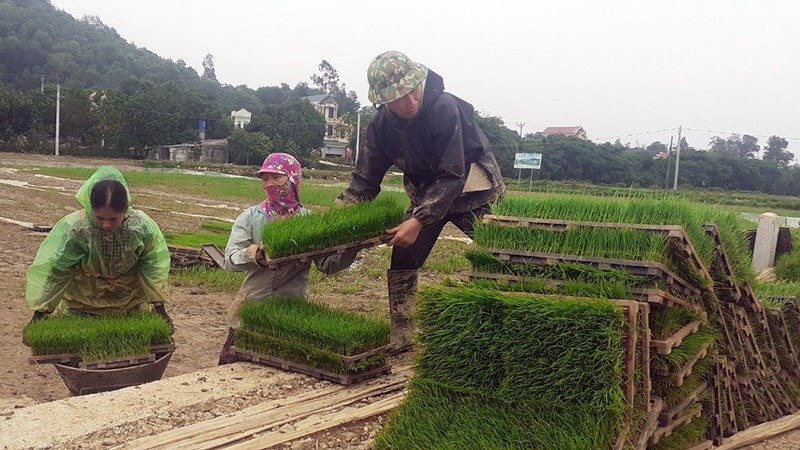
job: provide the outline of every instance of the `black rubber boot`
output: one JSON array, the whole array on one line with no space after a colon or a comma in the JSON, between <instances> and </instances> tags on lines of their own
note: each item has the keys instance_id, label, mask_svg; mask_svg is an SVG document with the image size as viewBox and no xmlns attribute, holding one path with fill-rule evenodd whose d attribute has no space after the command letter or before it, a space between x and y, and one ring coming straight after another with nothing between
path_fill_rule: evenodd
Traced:
<instances>
[{"instance_id":1,"label":"black rubber boot","mask_svg":"<svg viewBox=\"0 0 800 450\"><path fill-rule=\"evenodd\" d=\"M416 304L416 295L418 279L417 270L394 270L390 269L387 273L387 279L391 325L389 354L396 354L410 350L414 342L414 328L412 320L412 314Z\"/></svg>"},{"instance_id":2,"label":"black rubber boot","mask_svg":"<svg viewBox=\"0 0 800 450\"><path fill-rule=\"evenodd\" d=\"M225 343L224 343L220 353L219 358L218 365L224 365L233 363L237 361L237 358L231 353L230 349L233 345L235 338L235 332L234 328L229 328Z\"/></svg>"}]
</instances>

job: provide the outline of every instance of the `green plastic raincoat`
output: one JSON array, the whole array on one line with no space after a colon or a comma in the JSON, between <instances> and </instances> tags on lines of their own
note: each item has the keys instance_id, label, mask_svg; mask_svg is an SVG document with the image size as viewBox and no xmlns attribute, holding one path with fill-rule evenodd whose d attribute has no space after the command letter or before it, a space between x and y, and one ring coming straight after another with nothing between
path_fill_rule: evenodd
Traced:
<instances>
[{"instance_id":1,"label":"green plastic raincoat","mask_svg":"<svg viewBox=\"0 0 800 450\"><path fill-rule=\"evenodd\" d=\"M170 266L170 256L164 237L155 222L144 212L129 207L121 224L111 231L105 232L96 224L90 204L91 190L97 182L108 179L118 180L128 190L121 172L112 166L101 166L78 190L76 197L84 209L67 215L57 223L40 246L34 261L27 273L26 300L31 309L50 313L76 311L94 314L123 313L138 309L150 309L153 303L167 303L166 291Z\"/></svg>"}]
</instances>

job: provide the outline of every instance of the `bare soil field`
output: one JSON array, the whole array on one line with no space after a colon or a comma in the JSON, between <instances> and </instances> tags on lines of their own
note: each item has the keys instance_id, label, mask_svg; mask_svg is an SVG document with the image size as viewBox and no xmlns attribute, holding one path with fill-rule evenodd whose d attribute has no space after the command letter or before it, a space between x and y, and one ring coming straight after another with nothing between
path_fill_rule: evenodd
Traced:
<instances>
[{"instance_id":1,"label":"bare soil field","mask_svg":"<svg viewBox=\"0 0 800 450\"><path fill-rule=\"evenodd\" d=\"M29 349L21 343L21 331L32 315L24 301L25 274L45 234L29 231L18 224L0 220L0 305L4 326L0 328L0 351L6 360L0 371L0 448L126 448L127 443L195 423L228 416L266 402L289 398L317 389L327 389L332 385L312 378L245 363L216 367L218 352L226 332L225 313L232 294L211 291L195 286L171 284L169 312L175 323L176 351L159 386L142 386L140 391L113 392L72 398L52 365L35 366L28 363ZM139 169L139 162L0 153L0 217L18 222L52 224L66 214L79 208L73 195L82 181L43 176L22 168L47 165L93 167L105 164L115 165L124 171ZM156 186L132 186L133 206L145 210L164 231L196 231L206 219L191 214L232 219L250 204L227 204L166 191ZM314 281L310 290L312 298L342 309L369 313L389 314L384 276L364 277L345 272L332 277ZM383 414L293 440L274 448L308 449L339 448L366 449L387 418ZM797 449L800 432L793 431L746 448L757 449ZM385 264L387 249L371 249L361 252L358 263L369 266ZM444 275L423 271L420 285L438 283ZM409 365L413 355L407 354L392 361L394 367ZM457 229L448 227L444 234L463 236ZM42 444L53 435L59 436L57 444ZM284 426L276 432L290 432ZM100 400L91 405L91 396Z\"/></svg>"}]
</instances>

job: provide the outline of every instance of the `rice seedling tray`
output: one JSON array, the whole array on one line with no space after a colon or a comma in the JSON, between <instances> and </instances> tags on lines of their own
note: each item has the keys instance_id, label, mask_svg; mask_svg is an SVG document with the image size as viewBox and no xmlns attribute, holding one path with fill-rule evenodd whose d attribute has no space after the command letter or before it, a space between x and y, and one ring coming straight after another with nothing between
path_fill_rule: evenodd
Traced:
<instances>
[{"instance_id":1,"label":"rice seedling tray","mask_svg":"<svg viewBox=\"0 0 800 450\"><path fill-rule=\"evenodd\" d=\"M701 416L702 412L702 408L700 404L696 404L687 409L683 415L669 424L658 428L654 431L652 436L650 437L649 444L652 445L656 444L663 438L670 435L673 431L682 426L690 423L696 418Z\"/></svg>"},{"instance_id":2,"label":"rice seedling tray","mask_svg":"<svg viewBox=\"0 0 800 450\"><path fill-rule=\"evenodd\" d=\"M299 363L239 348L232 346L231 353L238 359L244 361L248 361L293 372L304 374L320 379L337 383L343 385L350 385L391 373L391 366L387 365L362 372L347 374L341 374L309 366Z\"/></svg>"},{"instance_id":3,"label":"rice seedling tray","mask_svg":"<svg viewBox=\"0 0 800 450\"><path fill-rule=\"evenodd\" d=\"M168 248L170 255L170 262L172 267L190 267L200 265L211 267L216 266L214 260L205 252L201 248L184 246L169 244Z\"/></svg>"},{"instance_id":4,"label":"rice seedling tray","mask_svg":"<svg viewBox=\"0 0 800 450\"><path fill-rule=\"evenodd\" d=\"M656 363L654 366L654 372L662 376L672 376L672 386L681 386L687 377L691 374L696 363L706 356L708 353L709 347L713 344L712 340L701 345L696 355L674 373L672 368L664 363Z\"/></svg>"},{"instance_id":5,"label":"rice seedling tray","mask_svg":"<svg viewBox=\"0 0 800 450\"><path fill-rule=\"evenodd\" d=\"M667 355L671 353L673 349L681 344L684 338L700 330L701 321L693 321L683 327L674 334L665 340L651 340L650 342L651 346L658 354Z\"/></svg>"},{"instance_id":6,"label":"rice seedling tray","mask_svg":"<svg viewBox=\"0 0 800 450\"><path fill-rule=\"evenodd\" d=\"M571 228L596 228L619 229L637 230L665 234L670 244L670 249L679 257L689 262L692 267L706 277L710 278L709 272L705 267L682 226L678 225L659 225L627 223L597 222L518 217L488 214L483 216L483 223L519 227L548 229L555 231L565 231Z\"/></svg>"},{"instance_id":7,"label":"rice seedling tray","mask_svg":"<svg viewBox=\"0 0 800 450\"><path fill-rule=\"evenodd\" d=\"M739 286L734 282L735 278L730 261L726 253L719 233L716 225L710 224L705 224L705 233L713 238L715 249L715 257L712 263L711 270L712 278L714 281L714 289L718 296L724 301L734 303L738 302L742 296Z\"/></svg>"},{"instance_id":8,"label":"rice seedling tray","mask_svg":"<svg viewBox=\"0 0 800 450\"><path fill-rule=\"evenodd\" d=\"M124 361L139 360L143 358L149 359L150 357L157 358L167 353L173 352L175 348L175 343L155 345L150 347L150 354L144 355L138 355L130 357L95 361L84 361L80 354L76 353L49 355L33 355L28 358L29 364L33 365L44 364L62 364L78 366L83 364L90 368L99 369L104 368L121 367L125 367ZM104 365L111 365L106 367Z\"/></svg>"},{"instance_id":9,"label":"rice seedling tray","mask_svg":"<svg viewBox=\"0 0 800 450\"><path fill-rule=\"evenodd\" d=\"M224 252L213 243L208 244L202 244L200 247L202 252L204 252L213 262L218 268L223 268L225 263Z\"/></svg>"},{"instance_id":10,"label":"rice seedling tray","mask_svg":"<svg viewBox=\"0 0 800 450\"><path fill-rule=\"evenodd\" d=\"M266 265L268 268L275 269L288 264L305 263L317 258L344 253L348 251L364 249L384 244L388 242L392 239L393 235L384 235L378 237L340 245L305 253L277 258L271 258L266 254Z\"/></svg>"},{"instance_id":11,"label":"rice seedling tray","mask_svg":"<svg viewBox=\"0 0 800 450\"><path fill-rule=\"evenodd\" d=\"M632 298L638 301L647 303L657 306L673 307L677 306L687 308L699 312L704 312L703 306L698 305L659 289L645 288L631 288ZM479 272L472 271L460 278L465 281L480 280L486 280L503 281L513 283L523 283L535 280L535 278L515 275ZM546 279L539 279L549 286L557 287L564 284L564 280Z\"/></svg>"},{"instance_id":12,"label":"rice seedling tray","mask_svg":"<svg viewBox=\"0 0 800 450\"><path fill-rule=\"evenodd\" d=\"M668 269L661 263L605 258L585 257L581 256L499 249L492 249L488 251L494 256L502 261L523 263L539 265L549 265L566 262L590 265L594 267L609 267L627 271L635 275L646 276L658 279L666 283L677 292L681 294L699 296L701 292L698 288L691 284Z\"/></svg>"},{"instance_id":13,"label":"rice seedling tray","mask_svg":"<svg viewBox=\"0 0 800 450\"><path fill-rule=\"evenodd\" d=\"M669 410L661 412L658 417L659 424L663 426L670 424L682 416L687 407L688 407L697 400L702 393L708 389L708 385L706 382L702 382L688 395L680 402Z\"/></svg>"},{"instance_id":14,"label":"rice seedling tray","mask_svg":"<svg viewBox=\"0 0 800 450\"><path fill-rule=\"evenodd\" d=\"M768 320L770 321L770 328L776 347L776 351L780 348L779 357L781 368L791 375L796 377L800 372L800 359L798 359L798 354L788 330L790 329L782 310L777 308L765 308Z\"/></svg>"}]
</instances>

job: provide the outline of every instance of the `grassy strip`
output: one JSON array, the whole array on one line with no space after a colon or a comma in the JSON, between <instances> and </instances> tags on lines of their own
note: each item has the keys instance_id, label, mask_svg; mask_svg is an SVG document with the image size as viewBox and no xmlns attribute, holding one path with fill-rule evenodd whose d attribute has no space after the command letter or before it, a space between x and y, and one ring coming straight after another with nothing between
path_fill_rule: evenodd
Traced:
<instances>
[{"instance_id":1,"label":"grassy strip","mask_svg":"<svg viewBox=\"0 0 800 450\"><path fill-rule=\"evenodd\" d=\"M389 324L384 320L367 318L356 314L332 309L323 305L296 298L270 298L262 301L245 303L240 309L239 314L244 329L269 336L276 336L288 341L292 339L323 350L341 355L351 356L388 344Z\"/></svg>"},{"instance_id":2,"label":"grassy strip","mask_svg":"<svg viewBox=\"0 0 800 450\"><path fill-rule=\"evenodd\" d=\"M226 234L230 234L233 224L228 222L214 221L209 222L201 223L201 228L216 233Z\"/></svg>"},{"instance_id":3,"label":"grassy strip","mask_svg":"<svg viewBox=\"0 0 800 450\"><path fill-rule=\"evenodd\" d=\"M584 405L544 405L534 402L503 402L493 398L457 392L416 377L411 384L408 398L402 406L391 416L390 420L377 437L374 445L377 450L392 449L416 450L447 449L488 449L505 450L528 449L551 450L590 450L610 448L618 432L619 417L607 411Z\"/></svg>"},{"instance_id":4,"label":"grassy strip","mask_svg":"<svg viewBox=\"0 0 800 450\"><path fill-rule=\"evenodd\" d=\"M271 222L264 227L263 238L266 253L273 258L283 257L355 242L383 235L387 229L396 226L402 221L404 214L404 207L391 197L382 197L370 202L332 208L323 213L289 217L285 219Z\"/></svg>"},{"instance_id":5,"label":"grassy strip","mask_svg":"<svg viewBox=\"0 0 800 450\"><path fill-rule=\"evenodd\" d=\"M190 247L199 247L204 244L212 243L221 249L225 248L228 241L228 236L217 233L196 233L182 232L176 233L164 232L163 234L168 245L174 245Z\"/></svg>"},{"instance_id":6,"label":"grassy strip","mask_svg":"<svg viewBox=\"0 0 800 450\"><path fill-rule=\"evenodd\" d=\"M539 294L585 297L613 299L625 299L630 298L630 290L624 284L611 282L600 284L587 282L580 280L565 280L562 285L558 286L549 285L544 279L533 279L523 282L511 282L500 280L483 280L477 279L465 284L468 286L485 289L492 289L511 292L525 292Z\"/></svg>"},{"instance_id":7,"label":"grassy strip","mask_svg":"<svg viewBox=\"0 0 800 450\"><path fill-rule=\"evenodd\" d=\"M222 292L234 293L238 291L244 280L246 272L232 272L214 268L210 268L203 266L196 266L187 268L175 268L170 271L170 280L173 284L180 285L200 287Z\"/></svg>"},{"instance_id":8,"label":"grassy strip","mask_svg":"<svg viewBox=\"0 0 800 450\"><path fill-rule=\"evenodd\" d=\"M787 282L792 282L796 283L800 282L800 251L796 250L787 254L781 255L776 262L774 269L776 277L780 280Z\"/></svg>"},{"instance_id":9,"label":"grassy strip","mask_svg":"<svg viewBox=\"0 0 800 450\"><path fill-rule=\"evenodd\" d=\"M84 361L93 361L148 354L151 346L170 342L171 330L169 326L158 314L147 312L140 312L132 314L120 315L82 316L72 315L54 316L27 325L24 330L24 336L34 355L52 355L78 353Z\"/></svg>"}]
</instances>

